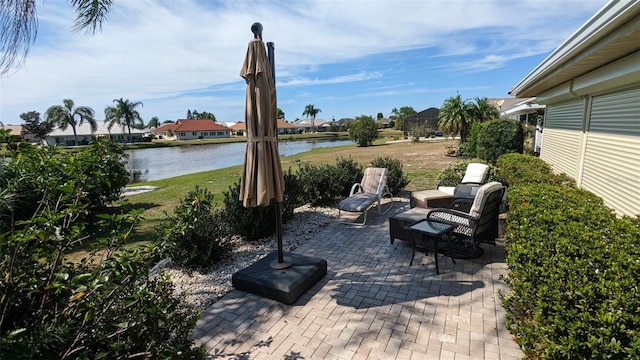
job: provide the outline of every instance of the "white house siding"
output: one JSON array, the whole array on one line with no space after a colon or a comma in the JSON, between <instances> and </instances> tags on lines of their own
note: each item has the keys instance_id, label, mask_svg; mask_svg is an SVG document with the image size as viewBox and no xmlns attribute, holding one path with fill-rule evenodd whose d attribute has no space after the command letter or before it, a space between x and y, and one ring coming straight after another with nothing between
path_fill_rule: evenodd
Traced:
<instances>
[{"instance_id":1,"label":"white house siding","mask_svg":"<svg viewBox=\"0 0 640 360\"><path fill-rule=\"evenodd\" d=\"M582 130L582 120L584 109L584 100L580 99L574 99L570 101L548 106L546 113L544 124L543 137L540 157L552 165L553 169L558 172L563 172L575 178L578 174L578 161L580 150Z\"/></svg>"},{"instance_id":2,"label":"white house siding","mask_svg":"<svg viewBox=\"0 0 640 360\"><path fill-rule=\"evenodd\" d=\"M176 133L174 133L178 140L186 140L199 139L226 138L230 137L230 131L198 131L192 132L194 131L180 132L179 131Z\"/></svg>"},{"instance_id":3,"label":"white house siding","mask_svg":"<svg viewBox=\"0 0 640 360\"><path fill-rule=\"evenodd\" d=\"M640 53L634 53L541 94L537 99L547 104L547 111L541 155L542 159L550 163L555 170L564 172L576 179L577 185L598 195L620 215L640 216Z\"/></svg>"},{"instance_id":4,"label":"white house siding","mask_svg":"<svg viewBox=\"0 0 640 360\"><path fill-rule=\"evenodd\" d=\"M618 213L631 216L640 214L640 87L634 87L592 97L585 153L583 161L582 177L578 181L579 186L591 191L602 197L606 204L617 209Z\"/></svg>"}]
</instances>

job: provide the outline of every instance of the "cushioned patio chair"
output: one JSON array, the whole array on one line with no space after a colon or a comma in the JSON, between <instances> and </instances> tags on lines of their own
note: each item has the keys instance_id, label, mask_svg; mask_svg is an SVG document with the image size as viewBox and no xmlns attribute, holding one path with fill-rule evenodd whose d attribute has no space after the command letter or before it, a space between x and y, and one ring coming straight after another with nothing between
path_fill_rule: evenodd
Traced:
<instances>
[{"instance_id":1,"label":"cushioned patio chair","mask_svg":"<svg viewBox=\"0 0 640 360\"><path fill-rule=\"evenodd\" d=\"M488 165L480 163L469 163L466 169L461 183L455 187L440 187L436 190L422 190L412 192L410 198L410 208L419 207L427 208L432 207L448 207L455 198L465 198L472 199L480 185L485 184L488 179L490 169Z\"/></svg>"},{"instance_id":2,"label":"cushioned patio chair","mask_svg":"<svg viewBox=\"0 0 640 360\"><path fill-rule=\"evenodd\" d=\"M494 243L497 236L499 208L506 188L500 182L490 182L479 187L473 200L467 199L455 199L449 208L438 208L432 209L426 214L428 219L455 225L453 236L456 257L465 258L474 258L482 255L482 250L479 246L480 242Z\"/></svg>"},{"instance_id":3,"label":"cushioned patio chair","mask_svg":"<svg viewBox=\"0 0 640 360\"><path fill-rule=\"evenodd\" d=\"M393 197L387 185L388 173L388 169L384 168L366 168L361 182L353 185L350 191L349 197L339 202L338 206L339 214L339 221L348 224L364 225L366 222L368 210L377 203L377 210L379 215L384 214L393 207ZM341 217L343 211L348 212L363 212L363 223L344 222ZM391 199L391 203L383 213L382 209L382 199L387 196Z\"/></svg>"}]
</instances>

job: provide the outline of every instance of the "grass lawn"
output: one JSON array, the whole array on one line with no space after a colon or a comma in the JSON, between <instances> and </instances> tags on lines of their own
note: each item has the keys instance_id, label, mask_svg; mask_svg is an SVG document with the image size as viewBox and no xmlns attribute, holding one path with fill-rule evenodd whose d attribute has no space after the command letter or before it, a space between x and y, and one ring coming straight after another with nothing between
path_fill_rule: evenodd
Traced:
<instances>
[{"instance_id":1,"label":"grass lawn","mask_svg":"<svg viewBox=\"0 0 640 360\"><path fill-rule=\"evenodd\" d=\"M444 156L448 146L458 146L458 140L438 138L417 143L409 142L386 143L386 139L379 139L371 147L358 147L353 145L325 148L317 148L311 151L290 156L282 157L282 165L285 170L291 167L294 172L298 167L298 162L314 164L335 164L336 158L351 158L365 166L369 166L371 161L378 157L388 157L399 159L403 162L403 169L411 181L406 190L414 190L436 188L436 175L448 164L457 159ZM167 217L167 213L172 213L189 191L193 190L197 186L206 188L214 194L214 200L221 206L223 194L231 186L240 179L244 167L240 165L222 169L197 173L161 180L133 184L129 186L139 186L143 185L158 186L158 190L131 196L127 196L123 202L132 207L145 209L143 222L136 229L133 239L137 241L148 241L153 239L157 229Z\"/></svg>"}]
</instances>

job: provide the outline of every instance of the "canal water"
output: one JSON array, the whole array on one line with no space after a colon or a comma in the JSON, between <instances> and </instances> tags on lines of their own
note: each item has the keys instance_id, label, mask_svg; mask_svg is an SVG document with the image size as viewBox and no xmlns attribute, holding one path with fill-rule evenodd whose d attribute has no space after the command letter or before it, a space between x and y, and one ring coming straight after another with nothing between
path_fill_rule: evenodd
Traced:
<instances>
[{"instance_id":1,"label":"canal water","mask_svg":"<svg viewBox=\"0 0 640 360\"><path fill-rule=\"evenodd\" d=\"M125 150L129 157L126 167L129 172L134 174L134 181L147 181L158 180L193 173L218 169L243 164L246 150L246 142L239 143L212 144ZM324 140L320 141L306 140L279 142L279 150L281 157L289 156L321 147L329 147L354 144L351 140Z\"/></svg>"}]
</instances>

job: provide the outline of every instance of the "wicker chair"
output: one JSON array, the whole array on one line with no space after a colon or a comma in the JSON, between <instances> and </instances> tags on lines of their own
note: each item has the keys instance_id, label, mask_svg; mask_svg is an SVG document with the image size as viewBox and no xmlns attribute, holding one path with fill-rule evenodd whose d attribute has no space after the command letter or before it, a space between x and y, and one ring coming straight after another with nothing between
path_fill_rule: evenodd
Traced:
<instances>
[{"instance_id":1,"label":"wicker chair","mask_svg":"<svg viewBox=\"0 0 640 360\"><path fill-rule=\"evenodd\" d=\"M388 169L384 168L366 168L361 182L353 185L351 189L349 197L339 202L338 206L339 214L339 221L349 224L365 225L367 217L367 211L377 202L378 215L385 213L393 207L393 197L387 185ZM351 212L362 212L364 216L362 223L343 222L341 216L342 211ZM391 200L391 205L383 212L381 203L383 198L388 196Z\"/></svg>"},{"instance_id":2,"label":"wicker chair","mask_svg":"<svg viewBox=\"0 0 640 360\"><path fill-rule=\"evenodd\" d=\"M474 199L455 199L449 208L436 208L429 211L426 219L457 225L453 234L454 256L460 258L474 258L482 255L482 250L479 246L480 242L494 243L497 236L499 208L506 188L500 182L492 182L481 186L478 190Z\"/></svg>"}]
</instances>

